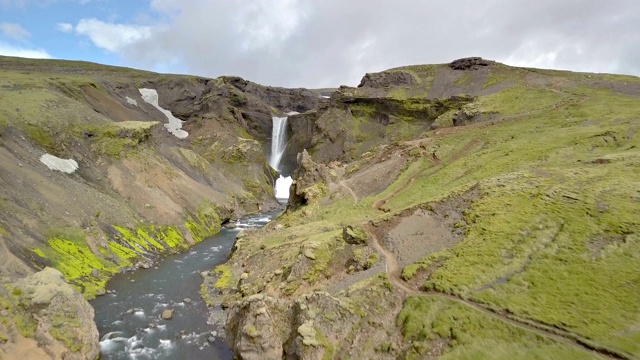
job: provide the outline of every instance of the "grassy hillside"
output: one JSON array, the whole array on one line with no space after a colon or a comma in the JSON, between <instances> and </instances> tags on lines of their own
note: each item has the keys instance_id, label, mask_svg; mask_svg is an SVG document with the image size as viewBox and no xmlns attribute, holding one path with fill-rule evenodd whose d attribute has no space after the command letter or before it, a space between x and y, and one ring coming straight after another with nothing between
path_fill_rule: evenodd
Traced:
<instances>
[{"instance_id":1,"label":"grassy hillside","mask_svg":"<svg viewBox=\"0 0 640 360\"><path fill-rule=\"evenodd\" d=\"M6 261L0 267L0 275L15 278L46 266L53 266L89 298L100 292L108 278L122 268L149 263L160 253L182 249L217 232L225 219L250 211L257 211L260 205L275 206L269 171L259 142L253 140L238 108L231 106L227 91L240 91L222 81L186 76L165 75L89 63L51 60L34 60L0 57L0 182L0 225L3 230L1 255ZM164 115L142 99L138 89L144 87L157 89L161 105L183 116L190 137L183 140L175 138L162 125L168 121ZM50 170L39 159L45 153L78 162L78 170L71 174Z\"/></svg>"},{"instance_id":2,"label":"grassy hillside","mask_svg":"<svg viewBox=\"0 0 640 360\"><path fill-rule=\"evenodd\" d=\"M339 160L343 163L308 165L314 169L302 173L296 191L305 199L267 228L239 240L231 261L231 280L226 300L233 310L249 295L259 293L288 301L301 301L307 293L320 290L351 304L351 311L363 319L348 342L341 337L316 348L315 353L337 358L336 353L383 358L441 356L445 358L583 358L596 357L640 358L640 172L640 79L635 77L515 68L492 62L477 69L454 70L446 65L404 67L375 75L393 82L366 84L356 89L341 88L326 111L317 116L320 132L310 154L318 161ZM397 320L392 324L374 322L377 315L362 292L377 293L376 287L357 281L381 275L404 301L387 305ZM451 103L453 96L464 101L420 117L407 116L412 104ZM342 231L346 225L359 226L369 233L366 245L346 242ZM363 128L361 138L340 142L331 137L336 128ZM390 98L406 106L403 111L387 106ZM365 132L365 124L375 124L382 132ZM341 325L338 319L333 328L315 329L332 332ZM380 114L392 121L381 125ZM365 100L371 111L360 111ZM410 75L397 77L395 71Z\"/></svg>"}]
</instances>

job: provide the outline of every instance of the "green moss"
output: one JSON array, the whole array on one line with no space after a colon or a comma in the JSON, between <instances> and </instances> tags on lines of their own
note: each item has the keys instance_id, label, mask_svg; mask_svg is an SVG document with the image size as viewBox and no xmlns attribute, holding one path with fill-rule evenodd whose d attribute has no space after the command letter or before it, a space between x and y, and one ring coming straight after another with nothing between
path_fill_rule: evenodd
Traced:
<instances>
[{"instance_id":1,"label":"green moss","mask_svg":"<svg viewBox=\"0 0 640 360\"><path fill-rule=\"evenodd\" d=\"M315 260L313 260L310 269L301 277L310 284L312 284L318 281L323 277L330 273L330 265L334 255L345 247L345 243L336 235L324 240L324 242L313 249L313 253L315 256ZM326 233L322 236L329 236L333 233Z\"/></svg>"},{"instance_id":2,"label":"green moss","mask_svg":"<svg viewBox=\"0 0 640 360\"><path fill-rule=\"evenodd\" d=\"M189 215L185 224L185 225L191 234L196 243L200 242L205 239L218 233L221 228L221 220L218 214L216 206L204 201L196 211L195 214Z\"/></svg>"},{"instance_id":3,"label":"green moss","mask_svg":"<svg viewBox=\"0 0 640 360\"><path fill-rule=\"evenodd\" d=\"M276 220L285 227L277 232L264 234L264 243L279 246L304 243L340 228L340 224L376 223L419 205L467 195L470 189L478 189L471 206L456 230L465 234L464 240L451 248L434 253L403 269L403 278L411 280L419 273L428 278L421 284L428 289L450 293L482 303L491 308L564 329L610 349L638 357L640 333L637 326L639 278L640 224L636 214L640 213L637 188L640 175L640 126L637 121L638 99L606 90L560 85L548 78L550 87L516 81L512 86L496 94L478 97L468 107L469 111L492 115L492 122L473 124L448 131L424 132L423 153L438 157L435 163L428 155L414 159L387 189L371 197L362 197L355 206L351 199L323 197L294 212L290 211ZM360 124L362 119L345 118L337 127L344 130ZM382 201L386 215L372 206Z\"/></svg>"},{"instance_id":4,"label":"green moss","mask_svg":"<svg viewBox=\"0 0 640 360\"><path fill-rule=\"evenodd\" d=\"M55 237L48 240L49 244L55 253L52 260L55 262L55 267L62 272L66 280L80 288L87 297L93 297L98 289L103 289L106 282L110 275L115 273L119 270L115 265L110 263L94 254L89 248L84 241L80 242ZM91 275L94 269L99 270L101 274L97 276Z\"/></svg>"},{"instance_id":5,"label":"green moss","mask_svg":"<svg viewBox=\"0 0 640 360\"><path fill-rule=\"evenodd\" d=\"M33 253L34 253L40 257L43 258L45 257L45 253L40 249L34 248L35 249L31 249Z\"/></svg>"},{"instance_id":6,"label":"green moss","mask_svg":"<svg viewBox=\"0 0 640 360\"><path fill-rule=\"evenodd\" d=\"M189 149L183 148L179 148L180 153L191 166L199 171L204 174L208 174L210 165L208 161L203 157L199 155L193 151Z\"/></svg>"},{"instance_id":7,"label":"green moss","mask_svg":"<svg viewBox=\"0 0 640 360\"><path fill-rule=\"evenodd\" d=\"M598 358L590 353L571 346L563 342L543 338L536 334L516 327L447 299L428 297L414 297L407 298L397 319L397 325L401 327L404 340L412 344L409 358L419 358L430 349L433 341L443 339L448 342L448 346L440 357L444 359L479 359L483 358L502 359L529 359L552 358L583 359Z\"/></svg>"},{"instance_id":8,"label":"green moss","mask_svg":"<svg viewBox=\"0 0 640 360\"><path fill-rule=\"evenodd\" d=\"M211 294L208 283L205 279L201 285L200 288L199 293L201 297L205 302L205 304L209 307L215 306L217 302L213 295Z\"/></svg>"},{"instance_id":9,"label":"green moss","mask_svg":"<svg viewBox=\"0 0 640 360\"><path fill-rule=\"evenodd\" d=\"M72 317L66 316L55 315L51 317L51 327L48 331L54 338L61 341L73 352L79 352L82 348L82 340L78 337L77 330L80 326L78 320Z\"/></svg>"},{"instance_id":10,"label":"green moss","mask_svg":"<svg viewBox=\"0 0 640 360\"><path fill-rule=\"evenodd\" d=\"M137 252L117 242L113 241L109 241L108 246L112 253L119 259L118 264L123 267L129 266L132 264L131 259L136 259L139 255Z\"/></svg>"},{"instance_id":11,"label":"green moss","mask_svg":"<svg viewBox=\"0 0 640 360\"><path fill-rule=\"evenodd\" d=\"M115 229L121 234L120 238L124 241L133 249L140 251L149 250L150 248L149 244L139 237L134 235L127 229L120 227L116 225L113 225L114 229Z\"/></svg>"},{"instance_id":12,"label":"green moss","mask_svg":"<svg viewBox=\"0 0 640 360\"><path fill-rule=\"evenodd\" d=\"M336 350L336 348L318 328L315 328L315 336L318 343L318 344L324 348L324 351L322 359L325 360L330 360L334 358Z\"/></svg>"},{"instance_id":13,"label":"green moss","mask_svg":"<svg viewBox=\"0 0 640 360\"><path fill-rule=\"evenodd\" d=\"M108 241L106 247L99 247L97 253L93 252L87 244L84 233L81 229L73 228L65 228L53 230L49 234L49 249L33 249L32 251L43 259L47 260L56 268L62 272L66 280L73 284L90 299L99 291L104 289L104 285L111 275L117 273L121 267L131 266L134 260L145 252L153 251L158 252L164 251L167 247L173 248L184 246L184 239L174 228L166 227L142 226L133 231L119 226L114 226L120 235ZM97 276L94 270L98 271Z\"/></svg>"},{"instance_id":14,"label":"green moss","mask_svg":"<svg viewBox=\"0 0 640 360\"><path fill-rule=\"evenodd\" d=\"M251 337L255 337L253 338L260 336L260 332L259 331L255 326L251 325L252 326L249 326L247 330L247 334Z\"/></svg>"},{"instance_id":15,"label":"green moss","mask_svg":"<svg viewBox=\"0 0 640 360\"><path fill-rule=\"evenodd\" d=\"M157 229L156 234L159 240L168 245L171 249L184 248L187 246L184 238L181 234L179 230L174 227L168 226Z\"/></svg>"},{"instance_id":16,"label":"green moss","mask_svg":"<svg viewBox=\"0 0 640 360\"><path fill-rule=\"evenodd\" d=\"M140 227L136 230L136 234L140 241L146 243L150 245L154 248L160 251L165 250L165 247L161 244L153 237L151 235L158 237L155 227L151 226L152 227Z\"/></svg>"},{"instance_id":17,"label":"green moss","mask_svg":"<svg viewBox=\"0 0 640 360\"><path fill-rule=\"evenodd\" d=\"M293 281L288 283L282 291L283 294L289 296L293 294L301 285L301 283L299 280L295 280Z\"/></svg>"},{"instance_id":18,"label":"green moss","mask_svg":"<svg viewBox=\"0 0 640 360\"><path fill-rule=\"evenodd\" d=\"M360 226L346 226L343 231L343 238L348 239L353 242L360 244L365 244L368 240L368 235L366 231Z\"/></svg>"},{"instance_id":19,"label":"green moss","mask_svg":"<svg viewBox=\"0 0 640 360\"><path fill-rule=\"evenodd\" d=\"M11 319L22 336L30 338L34 336L37 329L38 323L29 313L27 309L21 308L12 308L10 313Z\"/></svg>"},{"instance_id":20,"label":"green moss","mask_svg":"<svg viewBox=\"0 0 640 360\"><path fill-rule=\"evenodd\" d=\"M56 148L56 143L52 136L51 136L49 132L39 125L35 125L27 124L26 129L30 138L40 147L46 150L51 152L55 152Z\"/></svg>"},{"instance_id":21,"label":"green moss","mask_svg":"<svg viewBox=\"0 0 640 360\"><path fill-rule=\"evenodd\" d=\"M386 94L388 95L386 96L396 99L400 100L404 100L408 97L407 93L407 89L403 88L395 88Z\"/></svg>"},{"instance_id":22,"label":"green moss","mask_svg":"<svg viewBox=\"0 0 640 360\"><path fill-rule=\"evenodd\" d=\"M232 272L231 267L227 264L223 264L216 267L213 272L219 276L213 288L220 289L225 289L234 286L231 284L232 276Z\"/></svg>"},{"instance_id":23,"label":"green moss","mask_svg":"<svg viewBox=\"0 0 640 360\"><path fill-rule=\"evenodd\" d=\"M125 157L135 152L140 146L144 142L150 137L152 129L161 123L155 121L151 122L133 121L127 121L123 122L116 122L98 125L94 125L84 124L75 130L75 135L79 137L84 136L90 136L93 148L97 153L116 158Z\"/></svg>"},{"instance_id":24,"label":"green moss","mask_svg":"<svg viewBox=\"0 0 640 360\"><path fill-rule=\"evenodd\" d=\"M33 337L36 331L39 322L33 316L29 301L21 291L17 293L17 289L11 285L3 285L0 289L0 309L7 310L9 313L9 317L0 320L6 327L13 323L22 336L29 337Z\"/></svg>"},{"instance_id":25,"label":"green moss","mask_svg":"<svg viewBox=\"0 0 640 360\"><path fill-rule=\"evenodd\" d=\"M379 255L376 253L372 253L374 254L370 254L364 266L365 269L368 269L372 267L376 264L377 264L379 260Z\"/></svg>"},{"instance_id":26,"label":"green moss","mask_svg":"<svg viewBox=\"0 0 640 360\"><path fill-rule=\"evenodd\" d=\"M358 264L364 263L365 259L364 249L360 248L357 248L353 250L354 259Z\"/></svg>"},{"instance_id":27,"label":"green moss","mask_svg":"<svg viewBox=\"0 0 640 360\"><path fill-rule=\"evenodd\" d=\"M485 89L494 85L512 80L513 78L514 77L508 75L508 74L495 71L492 71L488 76L485 83L483 84L482 88Z\"/></svg>"},{"instance_id":28,"label":"green moss","mask_svg":"<svg viewBox=\"0 0 640 360\"><path fill-rule=\"evenodd\" d=\"M129 244L131 248L140 250L138 251L150 251L154 249L157 251L161 251L166 248L150 235L157 236L156 230L154 226L145 227L147 226L139 227L135 230L135 233L124 228L114 225L113 227L121 234L120 236L122 240Z\"/></svg>"}]
</instances>

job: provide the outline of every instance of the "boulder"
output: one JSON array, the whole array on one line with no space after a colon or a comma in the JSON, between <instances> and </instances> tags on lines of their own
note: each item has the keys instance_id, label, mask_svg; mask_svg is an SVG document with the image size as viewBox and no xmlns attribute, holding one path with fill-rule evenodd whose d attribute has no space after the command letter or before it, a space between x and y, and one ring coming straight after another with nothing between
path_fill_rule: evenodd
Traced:
<instances>
[{"instance_id":1,"label":"boulder","mask_svg":"<svg viewBox=\"0 0 640 360\"><path fill-rule=\"evenodd\" d=\"M42 308L34 319L38 324L33 338L38 340L38 346L45 348L55 359L94 359L98 357L100 349L98 331L94 322L94 311L92 306L69 284L65 282L62 273L52 268L46 268L41 271L16 282L15 287L21 291L21 301L31 308Z\"/></svg>"},{"instance_id":2,"label":"boulder","mask_svg":"<svg viewBox=\"0 0 640 360\"><path fill-rule=\"evenodd\" d=\"M343 238L346 243L355 245L366 244L368 239L368 235L364 229L358 226L354 227L354 226L350 225L343 227Z\"/></svg>"},{"instance_id":3,"label":"boulder","mask_svg":"<svg viewBox=\"0 0 640 360\"><path fill-rule=\"evenodd\" d=\"M480 57L467 57L469 58L464 58L456 60L450 63L449 67L455 70L477 70L483 67L488 66L493 62L485 60Z\"/></svg>"},{"instance_id":4,"label":"boulder","mask_svg":"<svg viewBox=\"0 0 640 360\"><path fill-rule=\"evenodd\" d=\"M172 319L174 310L172 309L166 309L162 311L161 318L164 320L168 320Z\"/></svg>"},{"instance_id":5,"label":"boulder","mask_svg":"<svg viewBox=\"0 0 640 360\"><path fill-rule=\"evenodd\" d=\"M288 312L289 304L280 300L262 295L253 295L239 303L234 303L228 314L226 329L227 340L238 359L252 360L283 359L283 343L287 340L279 330L285 319L276 317L280 314Z\"/></svg>"},{"instance_id":6,"label":"boulder","mask_svg":"<svg viewBox=\"0 0 640 360\"><path fill-rule=\"evenodd\" d=\"M305 149L302 153L298 154L298 167L293 176L294 180L291 187L288 208L295 208L321 198L325 195L327 189L327 185L331 180L331 176L328 167L323 164L319 164L314 162L308 152Z\"/></svg>"},{"instance_id":7,"label":"boulder","mask_svg":"<svg viewBox=\"0 0 640 360\"><path fill-rule=\"evenodd\" d=\"M415 83L414 77L410 73L402 71L386 71L388 72L372 73L367 73L362 79L358 87L383 88L393 86L409 86Z\"/></svg>"}]
</instances>

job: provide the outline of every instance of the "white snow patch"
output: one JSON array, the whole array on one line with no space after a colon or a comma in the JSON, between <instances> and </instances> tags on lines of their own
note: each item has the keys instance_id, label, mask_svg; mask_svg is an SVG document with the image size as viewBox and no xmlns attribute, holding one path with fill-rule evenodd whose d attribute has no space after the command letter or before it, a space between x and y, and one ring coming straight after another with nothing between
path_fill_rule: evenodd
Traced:
<instances>
[{"instance_id":1,"label":"white snow patch","mask_svg":"<svg viewBox=\"0 0 640 360\"><path fill-rule=\"evenodd\" d=\"M285 114L288 116L297 115L301 113L295 111L291 111Z\"/></svg>"},{"instance_id":2,"label":"white snow patch","mask_svg":"<svg viewBox=\"0 0 640 360\"><path fill-rule=\"evenodd\" d=\"M330 97L331 96L324 95L320 96L325 99L329 99Z\"/></svg>"},{"instance_id":3,"label":"white snow patch","mask_svg":"<svg viewBox=\"0 0 640 360\"><path fill-rule=\"evenodd\" d=\"M70 174L74 172L79 168L78 164L75 160L71 159L62 159L50 154L43 154L39 160L50 169L60 171L65 173Z\"/></svg>"},{"instance_id":4,"label":"white snow patch","mask_svg":"<svg viewBox=\"0 0 640 360\"><path fill-rule=\"evenodd\" d=\"M166 116L169 122L163 125L169 132L175 136L180 139L184 139L188 136L188 132L181 129L182 127L183 121L173 116L171 112L159 106L159 97L157 92L155 89L151 89L141 88L139 91L144 101L154 106Z\"/></svg>"},{"instance_id":5,"label":"white snow patch","mask_svg":"<svg viewBox=\"0 0 640 360\"><path fill-rule=\"evenodd\" d=\"M136 100L131 98L127 96L126 99L127 103L132 104L132 105L137 106L138 105Z\"/></svg>"}]
</instances>

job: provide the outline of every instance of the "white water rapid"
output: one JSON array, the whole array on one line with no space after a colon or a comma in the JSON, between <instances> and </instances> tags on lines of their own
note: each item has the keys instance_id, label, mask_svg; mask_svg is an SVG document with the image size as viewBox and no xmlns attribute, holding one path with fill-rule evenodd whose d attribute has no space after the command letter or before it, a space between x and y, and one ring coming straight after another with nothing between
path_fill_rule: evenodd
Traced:
<instances>
[{"instance_id":1,"label":"white water rapid","mask_svg":"<svg viewBox=\"0 0 640 360\"><path fill-rule=\"evenodd\" d=\"M287 117L273 117L273 125L272 136L271 153L269 161L270 166L279 172L280 172L280 163L286 147L287 140L286 135ZM275 195L277 199L289 199L289 189L292 183L292 179L290 176L284 177L280 175L275 184Z\"/></svg>"}]
</instances>

